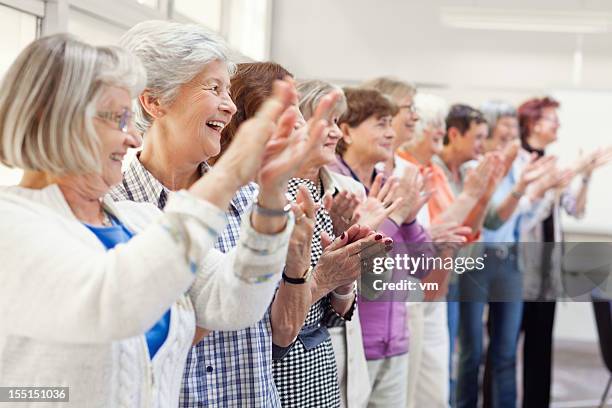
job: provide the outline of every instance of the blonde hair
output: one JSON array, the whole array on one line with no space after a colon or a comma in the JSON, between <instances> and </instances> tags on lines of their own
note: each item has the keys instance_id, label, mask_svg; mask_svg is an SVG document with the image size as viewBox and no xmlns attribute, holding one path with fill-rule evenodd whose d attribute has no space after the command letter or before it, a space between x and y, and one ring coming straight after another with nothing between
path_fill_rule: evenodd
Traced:
<instances>
[{"instance_id":1,"label":"blonde hair","mask_svg":"<svg viewBox=\"0 0 612 408\"><path fill-rule=\"evenodd\" d=\"M96 103L105 87L114 86L125 88L135 95L143 88L146 75L139 61L118 47L94 47L66 34L58 34L35 40L23 50L9 69L0 86L0 162L11 167L16 167L26 170L41 171L55 175L92 173L101 171L101 163L99 138L94 129L92 119L96 113Z\"/></svg>"},{"instance_id":2,"label":"blonde hair","mask_svg":"<svg viewBox=\"0 0 612 408\"><path fill-rule=\"evenodd\" d=\"M365 82L360 86L363 88L368 88L375 89L384 94L392 98L396 102L400 99L409 96L414 97L417 91L415 86L411 84L392 77L379 77Z\"/></svg>"},{"instance_id":3,"label":"blonde hair","mask_svg":"<svg viewBox=\"0 0 612 408\"><path fill-rule=\"evenodd\" d=\"M321 99L332 92L338 90L342 92L342 96L335 105L332 113L339 117L347 110L347 105L346 98L341 88L323 81L317 80L310 80L299 83L297 87L297 90L299 94L299 108L305 120L309 120L313 115Z\"/></svg>"}]
</instances>

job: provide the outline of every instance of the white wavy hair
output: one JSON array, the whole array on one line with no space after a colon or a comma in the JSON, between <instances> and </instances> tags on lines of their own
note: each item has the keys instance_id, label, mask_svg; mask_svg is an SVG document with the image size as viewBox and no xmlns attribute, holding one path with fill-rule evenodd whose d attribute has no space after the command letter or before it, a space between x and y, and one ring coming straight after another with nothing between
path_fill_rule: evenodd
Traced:
<instances>
[{"instance_id":1,"label":"white wavy hair","mask_svg":"<svg viewBox=\"0 0 612 408\"><path fill-rule=\"evenodd\" d=\"M415 107L420 119L416 122L414 136L415 140L421 140L423 136L423 131L430 126L441 126L445 130L445 121L449 110L449 106L445 99L436 95L420 92L415 95L414 100Z\"/></svg>"},{"instance_id":2,"label":"white wavy hair","mask_svg":"<svg viewBox=\"0 0 612 408\"><path fill-rule=\"evenodd\" d=\"M121 45L139 58L144 66L147 73L147 82L146 87L153 97L157 97L162 104L172 104L181 86L189 82L202 71L207 64L213 61L218 60L226 62L230 76L235 72L235 64L230 61L230 51L224 40L216 34L199 25L156 20L152 20L139 23L126 32L119 41ZM144 133L152 125L152 119L144 110L139 102L135 107L135 126Z\"/></svg>"}]
</instances>

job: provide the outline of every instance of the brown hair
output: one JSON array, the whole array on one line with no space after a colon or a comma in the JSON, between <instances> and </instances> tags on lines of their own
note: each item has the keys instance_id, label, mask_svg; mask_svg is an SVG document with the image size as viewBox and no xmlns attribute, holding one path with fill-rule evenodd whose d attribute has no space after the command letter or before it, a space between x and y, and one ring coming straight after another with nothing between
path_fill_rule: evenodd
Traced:
<instances>
[{"instance_id":1,"label":"brown hair","mask_svg":"<svg viewBox=\"0 0 612 408\"><path fill-rule=\"evenodd\" d=\"M538 120L542 118L543 110L546 108L558 108L561 103L550 97L547 96L542 98L533 98L525 102L519 106L518 111L521 141L525 144L527 139L530 135L532 128Z\"/></svg>"},{"instance_id":2,"label":"brown hair","mask_svg":"<svg viewBox=\"0 0 612 408\"><path fill-rule=\"evenodd\" d=\"M487 123L481 111L465 104L456 104L452 105L446 118L446 131L443 142L447 146L450 142L448 135L449 129L452 127L456 128L460 133L462 135L469 130L473 122L477 125Z\"/></svg>"},{"instance_id":3,"label":"brown hair","mask_svg":"<svg viewBox=\"0 0 612 408\"><path fill-rule=\"evenodd\" d=\"M338 125L345 124L352 128L355 128L374 115L377 119L384 116L394 116L397 112L397 106L386 96L377 90L373 89L347 88L343 88L347 102L347 110L339 119ZM343 155L346 150L346 143L340 138L336 150L338 154Z\"/></svg>"},{"instance_id":4,"label":"brown hair","mask_svg":"<svg viewBox=\"0 0 612 408\"><path fill-rule=\"evenodd\" d=\"M230 91L237 110L229 124L222 130L221 145L221 152L213 159L208 161L213 164L223 153L229 145L241 124L253 116L262 104L264 100L272 94L272 89L274 81L293 75L279 64L271 62L256 62L254 63L242 63L237 65L237 69L234 75L231 79L231 84Z\"/></svg>"}]
</instances>

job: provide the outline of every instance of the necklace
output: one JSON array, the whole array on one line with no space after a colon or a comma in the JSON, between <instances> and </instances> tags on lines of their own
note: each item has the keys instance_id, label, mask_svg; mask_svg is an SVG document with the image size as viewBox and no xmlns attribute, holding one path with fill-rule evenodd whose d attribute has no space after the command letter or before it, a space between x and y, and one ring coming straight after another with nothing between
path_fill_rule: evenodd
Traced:
<instances>
[{"instance_id":1,"label":"necklace","mask_svg":"<svg viewBox=\"0 0 612 408\"><path fill-rule=\"evenodd\" d=\"M113 226L112 222L107 212L102 208L102 225L106 227L109 227Z\"/></svg>"}]
</instances>

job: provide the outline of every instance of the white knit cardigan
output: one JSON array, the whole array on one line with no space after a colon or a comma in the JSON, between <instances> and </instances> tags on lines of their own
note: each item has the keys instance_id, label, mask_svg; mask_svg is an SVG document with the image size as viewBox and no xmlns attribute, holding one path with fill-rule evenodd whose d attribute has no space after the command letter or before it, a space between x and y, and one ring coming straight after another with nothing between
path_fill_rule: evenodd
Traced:
<instances>
[{"instance_id":1,"label":"white knit cardigan","mask_svg":"<svg viewBox=\"0 0 612 408\"><path fill-rule=\"evenodd\" d=\"M150 204L104 201L104 206L131 230L138 233L128 243L118 245L110 251L74 216L58 187L53 185L39 190L11 187L0 187L0 382L0 386L70 386L70 403L47 404L35 403L33 407L177 407L184 364L192 342L196 324L212 330L237 330L255 323L262 318L271 300L284 263L293 222L292 218L284 231L276 235L260 235L250 227L249 217L244 217L239 243L234 252L223 254L213 249L214 236L223 230L226 221L223 211L184 192L171 196L165 212L187 216L187 230L201 260L197 273L192 273L185 243L168 229L168 217ZM171 322L167 339L151 361L144 334L171 307ZM251 284L240 278L261 276L276 271L275 278L263 283Z\"/></svg>"}]
</instances>

